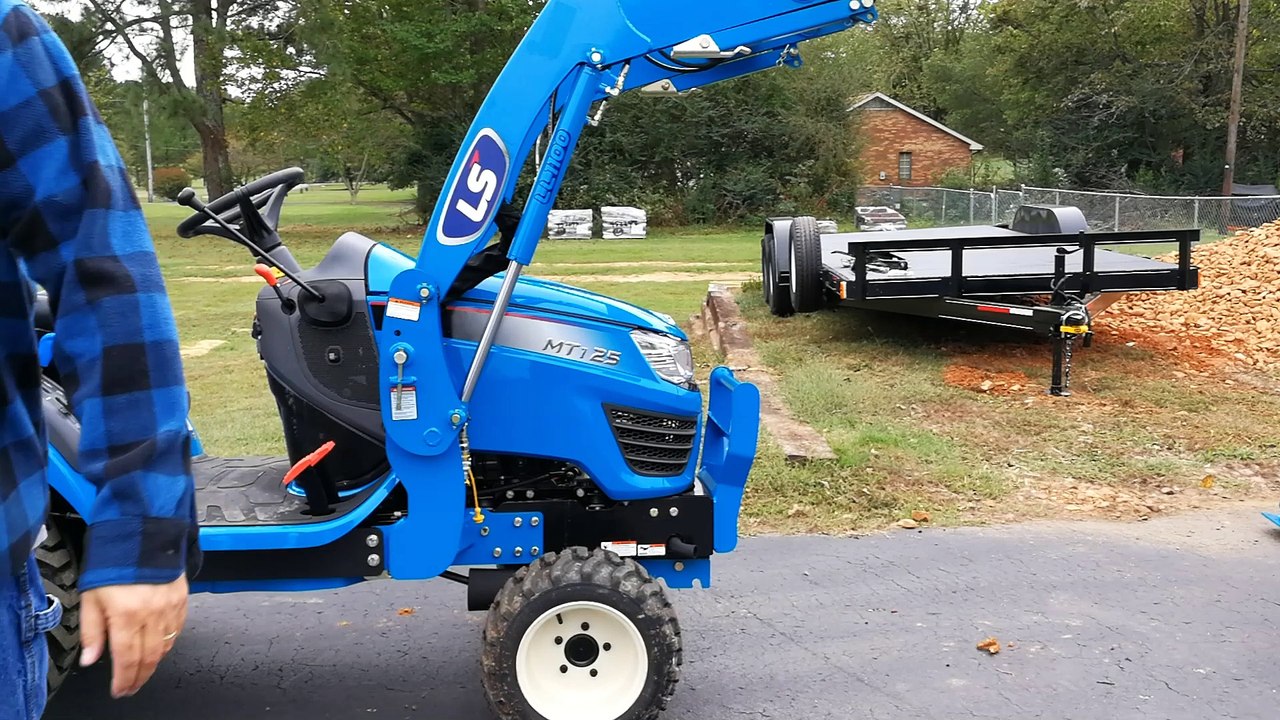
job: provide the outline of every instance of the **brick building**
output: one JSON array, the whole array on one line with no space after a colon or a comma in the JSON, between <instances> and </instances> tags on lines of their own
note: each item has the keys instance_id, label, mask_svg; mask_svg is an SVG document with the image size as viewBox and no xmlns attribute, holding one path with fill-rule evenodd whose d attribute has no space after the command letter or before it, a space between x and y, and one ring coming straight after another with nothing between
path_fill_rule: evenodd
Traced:
<instances>
[{"instance_id":1,"label":"brick building","mask_svg":"<svg viewBox=\"0 0 1280 720\"><path fill-rule=\"evenodd\" d=\"M863 144L859 159L866 185L926 186L931 184L948 171L954 169L970 170L973 153L983 150L983 146L917 111L877 91L864 96L852 106L851 111L857 113Z\"/></svg>"}]
</instances>

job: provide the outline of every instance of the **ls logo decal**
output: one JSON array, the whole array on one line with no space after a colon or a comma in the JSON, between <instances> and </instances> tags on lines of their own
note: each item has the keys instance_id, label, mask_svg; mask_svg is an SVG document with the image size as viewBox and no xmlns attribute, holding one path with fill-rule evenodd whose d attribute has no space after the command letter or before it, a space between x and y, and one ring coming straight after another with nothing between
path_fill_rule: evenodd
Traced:
<instances>
[{"instance_id":1,"label":"ls logo decal","mask_svg":"<svg viewBox=\"0 0 1280 720\"><path fill-rule=\"evenodd\" d=\"M500 206L500 194L505 186L510 164L508 152L499 136L490 129L483 129L477 136L468 154L468 160L456 178L450 192L438 233L438 239L441 244L452 246L468 244L478 238L488 226Z\"/></svg>"}]
</instances>

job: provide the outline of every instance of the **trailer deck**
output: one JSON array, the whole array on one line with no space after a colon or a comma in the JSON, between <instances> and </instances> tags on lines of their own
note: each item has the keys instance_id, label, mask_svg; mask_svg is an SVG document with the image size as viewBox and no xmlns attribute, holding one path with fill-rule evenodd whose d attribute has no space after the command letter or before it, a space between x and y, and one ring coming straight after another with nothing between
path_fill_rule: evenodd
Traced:
<instances>
[{"instance_id":1,"label":"trailer deck","mask_svg":"<svg viewBox=\"0 0 1280 720\"><path fill-rule=\"evenodd\" d=\"M1032 330L1055 338L1051 394L1068 396L1071 353L1076 340L1090 345L1092 317L1125 293L1188 290L1198 287L1198 269L1191 264L1191 247L1199 240L1200 230L1188 230L1091 233L1077 208L1055 206L1023 206L1010 226L974 226L866 233L819 234L811 218L776 218L769 220L761 249L766 301L778 316L836 305ZM1119 251L1120 247L1173 242L1179 249L1177 262L1166 262Z\"/></svg>"},{"instance_id":2,"label":"trailer deck","mask_svg":"<svg viewBox=\"0 0 1280 720\"><path fill-rule=\"evenodd\" d=\"M822 236L822 264L830 280L858 285L848 296L859 299L943 296L948 294L979 295L1039 294L1051 292L1060 272L1066 276L1066 292L1133 292L1190 289L1199 281L1188 252L1185 262L1171 263L1109 249L1117 246L1175 242L1188 248L1198 239L1198 231L1154 231L1088 234L1028 234L996 226L969 227L871 233L843 233ZM858 258L865 255L867 273L858 272Z\"/></svg>"}]
</instances>

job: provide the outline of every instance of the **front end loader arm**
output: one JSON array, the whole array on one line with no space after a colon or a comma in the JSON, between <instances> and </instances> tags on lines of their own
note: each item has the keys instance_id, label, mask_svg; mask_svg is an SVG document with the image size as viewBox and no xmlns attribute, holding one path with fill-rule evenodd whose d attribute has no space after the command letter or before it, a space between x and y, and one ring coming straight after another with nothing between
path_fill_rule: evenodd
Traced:
<instances>
[{"instance_id":1,"label":"front end loader arm","mask_svg":"<svg viewBox=\"0 0 1280 720\"><path fill-rule=\"evenodd\" d=\"M460 529L468 405L522 269L531 262L583 128L594 119L593 106L627 91L681 92L775 67L799 65L798 44L877 19L871 0L549 0L490 90L455 160L427 228L415 267L394 278L379 346L383 408L388 454L401 479L430 478L435 495L430 506L410 510L430 514L445 530ZM441 303L467 261L493 237L498 209L512 199L521 170L551 116L557 117L508 254L510 266L462 388L457 386L444 355ZM451 547L424 552L414 563L427 576L444 569L453 558ZM420 401L410 412L388 400L409 381Z\"/></svg>"}]
</instances>

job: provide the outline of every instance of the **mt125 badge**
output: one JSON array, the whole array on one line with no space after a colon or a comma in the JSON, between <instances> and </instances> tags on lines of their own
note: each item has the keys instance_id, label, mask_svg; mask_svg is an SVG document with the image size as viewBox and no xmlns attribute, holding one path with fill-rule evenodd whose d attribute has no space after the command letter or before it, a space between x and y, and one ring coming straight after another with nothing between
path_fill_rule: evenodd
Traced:
<instances>
[{"instance_id":1,"label":"mt125 badge","mask_svg":"<svg viewBox=\"0 0 1280 720\"><path fill-rule=\"evenodd\" d=\"M489 225L501 203L501 195L506 182L510 166L509 154L500 137L493 131L487 128L479 132L468 153L468 159L449 192L443 218L438 229L438 239L441 244L451 246L464 245L477 239Z\"/></svg>"}]
</instances>

